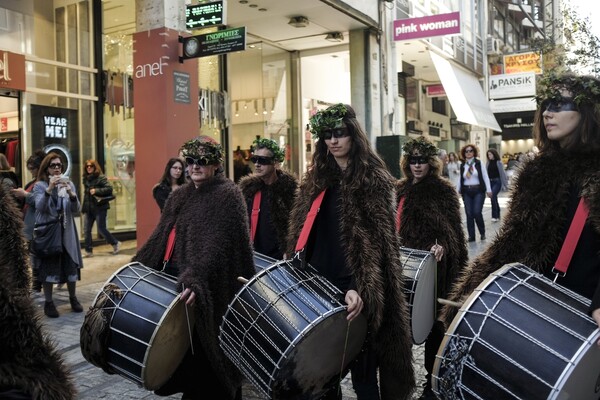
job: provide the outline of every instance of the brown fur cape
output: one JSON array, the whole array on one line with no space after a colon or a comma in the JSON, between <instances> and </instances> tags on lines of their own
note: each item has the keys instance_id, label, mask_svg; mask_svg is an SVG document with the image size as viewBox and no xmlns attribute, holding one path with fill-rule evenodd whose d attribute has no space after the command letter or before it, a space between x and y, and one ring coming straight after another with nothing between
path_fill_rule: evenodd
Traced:
<instances>
[{"instance_id":1,"label":"brown fur cape","mask_svg":"<svg viewBox=\"0 0 600 400\"><path fill-rule=\"evenodd\" d=\"M230 180L219 174L197 188L192 183L188 183L172 193L164 209L157 227L133 259L151 268L161 269L168 238L171 228L176 225L176 236L173 254L179 269L178 282L193 290L196 295L194 310L196 317L195 333L199 338L207 358L206 362L221 380L221 386L229 389L232 398L243 380L236 366L231 363L219 346L218 336L222 319L235 295L243 286L237 279L241 276L249 279L255 272L252 252L250 243L247 210L240 189ZM203 385L209 393L212 383L202 379L199 375L197 385Z\"/></svg>"},{"instance_id":2,"label":"brown fur cape","mask_svg":"<svg viewBox=\"0 0 600 400\"><path fill-rule=\"evenodd\" d=\"M415 381L412 360L412 342L409 329L408 305L402 292L403 284L401 268L398 237L395 231L395 210L394 206L395 194L392 178L387 171L379 168L370 168L358 188L351 188L343 180L340 185L340 213L342 217L340 227L342 247L346 255L346 261L353 274L358 292L364 301L373 345L378 358L382 400L409 399L414 389ZM290 220L288 247L287 255L294 254L294 249L312 202L323 189L333 185L335 181L323 182L315 182L308 173L301 185ZM339 175L331 179L340 179Z\"/></svg>"},{"instance_id":3,"label":"brown fur cape","mask_svg":"<svg viewBox=\"0 0 600 400\"><path fill-rule=\"evenodd\" d=\"M30 278L30 265L23 235L23 227L22 214L18 209L13 197L0 184L0 277L0 347L0 397L3 397L3 392L12 390L39 400L57 400L74 399L76 394L70 372L51 340L46 336L29 294Z\"/></svg>"},{"instance_id":4,"label":"brown fur cape","mask_svg":"<svg viewBox=\"0 0 600 400\"><path fill-rule=\"evenodd\" d=\"M273 224L279 240L279 248L281 253L285 253L285 242L287 237L289 216L292 208L298 186L298 180L291 174L281 170L276 170L278 178L272 185L266 185L263 180L259 177L252 175L245 176L238 182L243 194L247 205L252 204L255 193L259 191L270 190L272 195L270 207L271 211L271 220Z\"/></svg>"},{"instance_id":5,"label":"brown fur cape","mask_svg":"<svg viewBox=\"0 0 600 400\"><path fill-rule=\"evenodd\" d=\"M400 234L400 242L402 246L414 249L429 251L436 242L444 248L444 255L441 261L437 263L437 296L445 299L459 274L466 266L468 261L468 252L460 212L460 203L456 189L448 180L437 175L429 175L416 184L412 184L412 178L406 178L397 182L397 205L401 197L406 197L403 207Z\"/></svg>"},{"instance_id":6,"label":"brown fur cape","mask_svg":"<svg viewBox=\"0 0 600 400\"><path fill-rule=\"evenodd\" d=\"M590 211L588 221L596 232L600 234L600 156L594 152L578 153L552 152L548 154L542 154L524 164L511 190L511 198L508 211L500 230L489 247L474 260L463 273L453 290L449 300L463 302L488 275L508 263L519 262L539 272L544 272L553 267L562 245L561 231L568 223L566 213L570 184L581 186L581 195L587 199ZM445 306L442 311L444 321L448 327L459 309L455 307ZM593 303L600 307L600 281Z\"/></svg>"}]
</instances>

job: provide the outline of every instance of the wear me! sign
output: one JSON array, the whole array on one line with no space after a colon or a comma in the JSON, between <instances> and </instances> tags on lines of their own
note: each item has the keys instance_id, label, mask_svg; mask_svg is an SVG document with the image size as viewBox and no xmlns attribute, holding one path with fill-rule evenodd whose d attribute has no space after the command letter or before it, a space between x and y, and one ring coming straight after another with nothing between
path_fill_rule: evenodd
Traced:
<instances>
[{"instance_id":1,"label":"wear me! sign","mask_svg":"<svg viewBox=\"0 0 600 400\"><path fill-rule=\"evenodd\" d=\"M394 21L394 40L396 41L425 38L436 36L452 35L460 33L460 12L453 12L451 13L441 14L423 17L402 19Z\"/></svg>"}]
</instances>

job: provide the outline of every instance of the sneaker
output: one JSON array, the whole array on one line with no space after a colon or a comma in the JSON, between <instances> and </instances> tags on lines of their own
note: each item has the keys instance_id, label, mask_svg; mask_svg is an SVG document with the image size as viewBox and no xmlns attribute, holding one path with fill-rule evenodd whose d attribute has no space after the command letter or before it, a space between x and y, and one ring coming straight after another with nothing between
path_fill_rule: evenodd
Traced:
<instances>
[{"instance_id":1,"label":"sneaker","mask_svg":"<svg viewBox=\"0 0 600 400\"><path fill-rule=\"evenodd\" d=\"M499 218L492 218L491 221L494 222L498 222L499 220Z\"/></svg>"},{"instance_id":2,"label":"sneaker","mask_svg":"<svg viewBox=\"0 0 600 400\"><path fill-rule=\"evenodd\" d=\"M486 240L486 236L485 235L481 235L481 241L482 241Z\"/></svg>"},{"instance_id":3,"label":"sneaker","mask_svg":"<svg viewBox=\"0 0 600 400\"><path fill-rule=\"evenodd\" d=\"M122 244L119 240L117 243L113 245L113 254L115 255L119 253Z\"/></svg>"},{"instance_id":4,"label":"sneaker","mask_svg":"<svg viewBox=\"0 0 600 400\"><path fill-rule=\"evenodd\" d=\"M83 311L83 308L76 297L69 297L71 307L73 312L77 312L78 313Z\"/></svg>"},{"instance_id":5,"label":"sneaker","mask_svg":"<svg viewBox=\"0 0 600 400\"><path fill-rule=\"evenodd\" d=\"M44 305L44 314L49 317L52 318L58 318L59 314L53 302L51 300L50 302L46 301Z\"/></svg>"},{"instance_id":6,"label":"sneaker","mask_svg":"<svg viewBox=\"0 0 600 400\"><path fill-rule=\"evenodd\" d=\"M86 251L84 257L86 258L93 257L93 253L91 252Z\"/></svg>"},{"instance_id":7,"label":"sneaker","mask_svg":"<svg viewBox=\"0 0 600 400\"><path fill-rule=\"evenodd\" d=\"M469 237L468 240L468 242L475 242L475 238L473 237Z\"/></svg>"}]
</instances>

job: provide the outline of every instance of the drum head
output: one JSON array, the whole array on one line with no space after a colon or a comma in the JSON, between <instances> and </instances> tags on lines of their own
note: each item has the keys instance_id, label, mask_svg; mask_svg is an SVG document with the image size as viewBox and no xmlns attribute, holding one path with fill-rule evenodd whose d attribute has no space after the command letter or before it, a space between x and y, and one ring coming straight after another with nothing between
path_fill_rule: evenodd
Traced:
<instances>
[{"instance_id":1,"label":"drum head","mask_svg":"<svg viewBox=\"0 0 600 400\"><path fill-rule=\"evenodd\" d=\"M405 287L410 285L410 289L404 289L409 305L411 317L411 335L414 344L420 345L426 340L434 324L436 315L436 276L437 262L431 253L423 251L406 248L401 248L401 259L405 281Z\"/></svg>"}]
</instances>

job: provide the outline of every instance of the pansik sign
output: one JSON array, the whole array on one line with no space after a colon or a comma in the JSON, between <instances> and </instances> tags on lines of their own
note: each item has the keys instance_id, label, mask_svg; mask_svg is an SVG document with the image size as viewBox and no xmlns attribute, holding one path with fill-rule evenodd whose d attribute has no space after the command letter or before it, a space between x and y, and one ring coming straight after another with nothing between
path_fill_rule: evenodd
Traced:
<instances>
[{"instance_id":1,"label":"pansik sign","mask_svg":"<svg viewBox=\"0 0 600 400\"><path fill-rule=\"evenodd\" d=\"M535 96L536 92L536 84L535 75L532 71L531 73L513 74L493 75L489 77L489 95L490 99L514 98Z\"/></svg>"},{"instance_id":2,"label":"pansik sign","mask_svg":"<svg viewBox=\"0 0 600 400\"><path fill-rule=\"evenodd\" d=\"M417 39L448 35L460 34L460 12L453 12L451 13L441 14L430 16L402 19L394 21L394 41Z\"/></svg>"}]
</instances>

